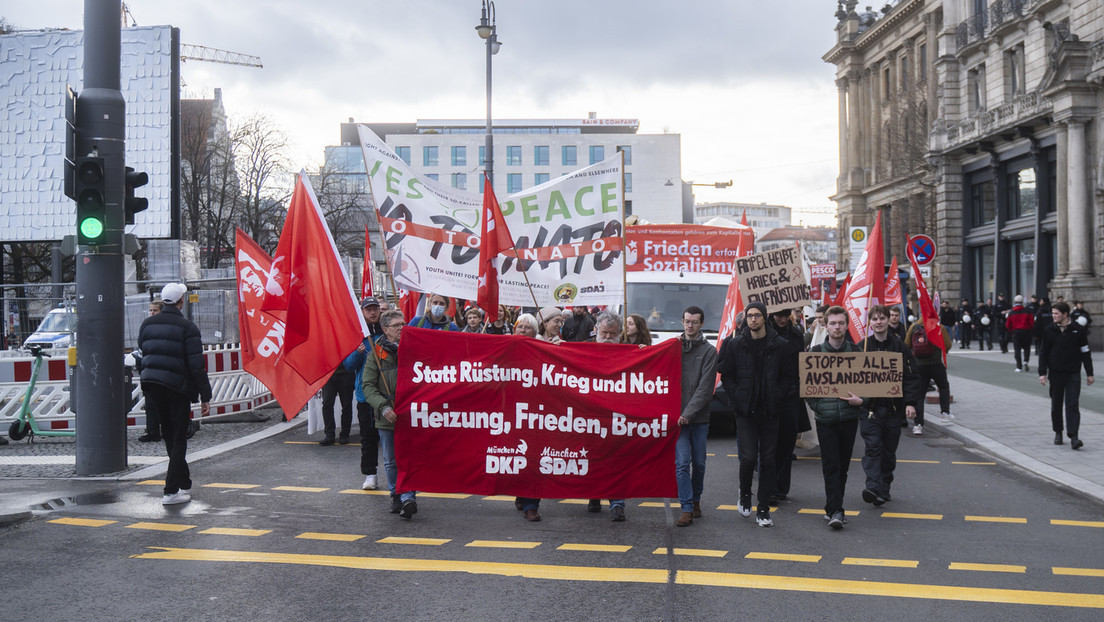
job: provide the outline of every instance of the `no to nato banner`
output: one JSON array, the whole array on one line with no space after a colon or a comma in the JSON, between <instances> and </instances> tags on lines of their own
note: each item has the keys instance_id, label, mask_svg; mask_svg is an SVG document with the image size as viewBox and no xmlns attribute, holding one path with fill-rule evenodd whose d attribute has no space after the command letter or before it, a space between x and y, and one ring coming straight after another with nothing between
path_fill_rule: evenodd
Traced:
<instances>
[{"instance_id":1,"label":"no to nato banner","mask_svg":"<svg viewBox=\"0 0 1104 622\"><path fill-rule=\"evenodd\" d=\"M395 436L399 490L551 498L626 498L678 496L673 467L680 409L681 363L679 342L673 339L649 348L617 344L565 343L555 345L522 336L500 336L405 328L399 346Z\"/></svg>"},{"instance_id":2,"label":"no to nato banner","mask_svg":"<svg viewBox=\"0 0 1104 622\"><path fill-rule=\"evenodd\" d=\"M620 152L612 158L499 200L501 209L518 250L503 252L499 268L499 301L506 305L533 305L530 284L538 306L615 304L623 300L623 204L622 159ZM377 209L389 266L398 288L476 299L482 209L482 194L457 189L418 175L367 127L358 126L372 197ZM473 174L467 178L476 184L481 176Z\"/></svg>"}]
</instances>

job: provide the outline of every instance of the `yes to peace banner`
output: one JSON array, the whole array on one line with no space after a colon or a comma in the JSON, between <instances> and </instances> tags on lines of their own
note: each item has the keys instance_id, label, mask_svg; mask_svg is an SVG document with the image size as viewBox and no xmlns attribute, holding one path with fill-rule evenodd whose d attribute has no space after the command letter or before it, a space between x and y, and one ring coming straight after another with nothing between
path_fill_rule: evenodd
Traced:
<instances>
[{"instance_id":1,"label":"yes to peace banner","mask_svg":"<svg viewBox=\"0 0 1104 622\"><path fill-rule=\"evenodd\" d=\"M501 210L517 250L501 252L499 270L499 302L506 305L533 305L526 276L539 305L614 305L623 299L623 203L622 160L620 152L612 158L500 200ZM454 188L418 175L367 127L358 126L371 191L378 213L389 266L398 288L476 300L483 195ZM475 183L477 175L467 176Z\"/></svg>"},{"instance_id":2,"label":"yes to peace banner","mask_svg":"<svg viewBox=\"0 0 1104 622\"><path fill-rule=\"evenodd\" d=\"M564 343L557 346L522 336L500 336L404 328L399 347L395 437L399 490L552 498L605 498L676 497L674 454L681 403L681 354L678 339L647 348L620 344Z\"/></svg>"}]
</instances>

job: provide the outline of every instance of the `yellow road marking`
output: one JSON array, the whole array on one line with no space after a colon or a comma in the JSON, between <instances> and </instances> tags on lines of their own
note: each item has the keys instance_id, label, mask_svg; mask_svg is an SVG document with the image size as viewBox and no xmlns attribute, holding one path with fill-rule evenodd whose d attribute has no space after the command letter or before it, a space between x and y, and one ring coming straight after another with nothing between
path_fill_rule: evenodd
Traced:
<instances>
[{"instance_id":1,"label":"yellow road marking","mask_svg":"<svg viewBox=\"0 0 1104 622\"><path fill-rule=\"evenodd\" d=\"M166 481L162 480L149 479L151 480L146 480L136 483L139 485L153 485L164 486Z\"/></svg>"},{"instance_id":2,"label":"yellow road marking","mask_svg":"<svg viewBox=\"0 0 1104 622\"><path fill-rule=\"evenodd\" d=\"M715 457L716 454L714 453L709 453L707 452L706 456L709 457Z\"/></svg>"},{"instance_id":3,"label":"yellow road marking","mask_svg":"<svg viewBox=\"0 0 1104 622\"><path fill-rule=\"evenodd\" d=\"M738 506L734 505L722 504L717 507L718 510L734 511L738 511ZM778 507L776 506L768 506L771 512L777 511ZM755 510L757 508L757 504L751 509Z\"/></svg>"},{"instance_id":4,"label":"yellow road marking","mask_svg":"<svg viewBox=\"0 0 1104 622\"><path fill-rule=\"evenodd\" d=\"M940 464L941 462L937 460L918 460L898 459L897 462L900 463L926 464Z\"/></svg>"},{"instance_id":5,"label":"yellow road marking","mask_svg":"<svg viewBox=\"0 0 1104 622\"><path fill-rule=\"evenodd\" d=\"M589 567L441 560L384 558L168 548L156 547L153 551L132 556L136 559L161 560L292 564L382 571L447 572L568 581L665 584L668 579L667 569ZM682 585L742 588L746 589L862 595L920 599L1104 609L1104 595L1066 592L1056 592L863 581L684 570L676 572L675 583Z\"/></svg>"},{"instance_id":6,"label":"yellow road marking","mask_svg":"<svg viewBox=\"0 0 1104 622\"><path fill-rule=\"evenodd\" d=\"M726 457L733 458L739 458L739 454L737 453L733 453L735 454L726 454Z\"/></svg>"},{"instance_id":7,"label":"yellow road marking","mask_svg":"<svg viewBox=\"0 0 1104 622\"><path fill-rule=\"evenodd\" d=\"M749 552L744 558L751 559L788 561L817 563L823 558L818 555L785 554L761 552Z\"/></svg>"},{"instance_id":8,"label":"yellow road marking","mask_svg":"<svg viewBox=\"0 0 1104 622\"><path fill-rule=\"evenodd\" d=\"M390 494L388 490L371 490L349 489L339 491L342 494L357 494L364 495L387 496Z\"/></svg>"},{"instance_id":9,"label":"yellow road marking","mask_svg":"<svg viewBox=\"0 0 1104 622\"><path fill-rule=\"evenodd\" d=\"M962 570L991 572L1022 573L1026 573L1026 566L996 564L951 562L948 567L949 570Z\"/></svg>"},{"instance_id":10,"label":"yellow road marking","mask_svg":"<svg viewBox=\"0 0 1104 622\"><path fill-rule=\"evenodd\" d=\"M800 514L812 514L824 516L825 511L822 509L808 508L804 508L797 511ZM849 510L845 512L848 518L858 516L862 511L853 511Z\"/></svg>"},{"instance_id":11,"label":"yellow road marking","mask_svg":"<svg viewBox=\"0 0 1104 622\"><path fill-rule=\"evenodd\" d=\"M662 502L641 502L638 507L652 507L657 508L670 507L677 508L681 507L679 502L670 502L666 503Z\"/></svg>"},{"instance_id":12,"label":"yellow road marking","mask_svg":"<svg viewBox=\"0 0 1104 622\"><path fill-rule=\"evenodd\" d=\"M542 543L538 542L516 541L503 541L481 540L475 540L465 545L466 547L487 548L504 548L527 549L532 549L537 547Z\"/></svg>"},{"instance_id":13,"label":"yellow road marking","mask_svg":"<svg viewBox=\"0 0 1104 622\"><path fill-rule=\"evenodd\" d=\"M439 546L448 543L452 539L425 538L409 537L391 536L376 541L377 543L390 544L403 544L422 545Z\"/></svg>"},{"instance_id":14,"label":"yellow road marking","mask_svg":"<svg viewBox=\"0 0 1104 622\"><path fill-rule=\"evenodd\" d=\"M305 532L294 537L301 539L347 542L352 542L367 537L364 535L329 533L309 532Z\"/></svg>"},{"instance_id":15,"label":"yellow road marking","mask_svg":"<svg viewBox=\"0 0 1104 622\"><path fill-rule=\"evenodd\" d=\"M908 513L884 512L880 515L884 518L898 518L909 519L932 520L943 520L943 514L926 514Z\"/></svg>"},{"instance_id":16,"label":"yellow road marking","mask_svg":"<svg viewBox=\"0 0 1104 622\"><path fill-rule=\"evenodd\" d=\"M965 520L969 522L983 522L1006 523L1027 524L1027 518L1011 517L1001 517L979 516L966 515Z\"/></svg>"},{"instance_id":17,"label":"yellow road marking","mask_svg":"<svg viewBox=\"0 0 1104 622\"><path fill-rule=\"evenodd\" d=\"M1052 525L1073 526L1104 528L1104 521L1081 521L1063 520L1053 519L1050 521Z\"/></svg>"},{"instance_id":18,"label":"yellow road marking","mask_svg":"<svg viewBox=\"0 0 1104 622\"><path fill-rule=\"evenodd\" d=\"M700 549L686 548L672 548L671 553L675 555L686 556L714 557L719 558L726 556L729 551L719 550ZM653 554L660 555L666 555L669 550L665 547L654 549Z\"/></svg>"},{"instance_id":19,"label":"yellow road marking","mask_svg":"<svg viewBox=\"0 0 1104 622\"><path fill-rule=\"evenodd\" d=\"M1097 577L1104 577L1104 569L1079 568L1059 567L1053 567L1052 571L1054 575L1076 576Z\"/></svg>"},{"instance_id":20,"label":"yellow road marking","mask_svg":"<svg viewBox=\"0 0 1104 622\"><path fill-rule=\"evenodd\" d=\"M842 565L876 566L881 567L916 568L918 567L919 562L914 560L874 559L872 558L843 558Z\"/></svg>"},{"instance_id":21,"label":"yellow road marking","mask_svg":"<svg viewBox=\"0 0 1104 622\"><path fill-rule=\"evenodd\" d=\"M799 461L800 460L814 460L819 461L821 457L817 456L798 456Z\"/></svg>"},{"instance_id":22,"label":"yellow road marking","mask_svg":"<svg viewBox=\"0 0 1104 622\"><path fill-rule=\"evenodd\" d=\"M564 504L568 504L585 505L589 503L589 499L563 499L558 502Z\"/></svg>"},{"instance_id":23,"label":"yellow road marking","mask_svg":"<svg viewBox=\"0 0 1104 622\"><path fill-rule=\"evenodd\" d=\"M140 522L129 525L125 528L137 529L161 531L180 532L195 528L195 525L190 525L163 523L143 522Z\"/></svg>"},{"instance_id":24,"label":"yellow road marking","mask_svg":"<svg viewBox=\"0 0 1104 622\"><path fill-rule=\"evenodd\" d=\"M211 483L207 484L204 484L203 487L232 489L248 489L257 488L260 486L258 485L227 483Z\"/></svg>"},{"instance_id":25,"label":"yellow road marking","mask_svg":"<svg viewBox=\"0 0 1104 622\"><path fill-rule=\"evenodd\" d=\"M462 493L439 493L419 492L418 497L431 498L454 499L466 499L471 497L473 495ZM386 494L390 494L389 491L382 491Z\"/></svg>"},{"instance_id":26,"label":"yellow road marking","mask_svg":"<svg viewBox=\"0 0 1104 622\"><path fill-rule=\"evenodd\" d=\"M221 535L244 536L261 536L272 532L272 530L255 529L227 528L213 527L197 532L202 534Z\"/></svg>"},{"instance_id":27,"label":"yellow road marking","mask_svg":"<svg viewBox=\"0 0 1104 622\"><path fill-rule=\"evenodd\" d=\"M994 462L979 462L957 461L952 461L951 464L954 465L965 465L988 466L994 466L997 464Z\"/></svg>"},{"instance_id":28,"label":"yellow road marking","mask_svg":"<svg viewBox=\"0 0 1104 622\"><path fill-rule=\"evenodd\" d=\"M50 523L79 526L98 527L117 523L119 521L111 520L85 519L83 518L60 518L47 521Z\"/></svg>"},{"instance_id":29,"label":"yellow road marking","mask_svg":"<svg viewBox=\"0 0 1104 622\"><path fill-rule=\"evenodd\" d=\"M312 487L290 486L279 486L272 489L279 491L304 492L324 492L330 490L330 488L324 487Z\"/></svg>"},{"instance_id":30,"label":"yellow road marking","mask_svg":"<svg viewBox=\"0 0 1104 622\"><path fill-rule=\"evenodd\" d=\"M491 496L486 496L482 498L483 500L494 501L514 501L517 497L502 495L495 495Z\"/></svg>"},{"instance_id":31,"label":"yellow road marking","mask_svg":"<svg viewBox=\"0 0 1104 622\"><path fill-rule=\"evenodd\" d=\"M293 444L314 445L318 445L317 441L284 441L284 444Z\"/></svg>"},{"instance_id":32,"label":"yellow road marking","mask_svg":"<svg viewBox=\"0 0 1104 622\"><path fill-rule=\"evenodd\" d=\"M566 543L556 548L557 550L578 551L607 552L623 553L629 551L632 547L628 545L607 545L593 544L571 543Z\"/></svg>"}]
</instances>

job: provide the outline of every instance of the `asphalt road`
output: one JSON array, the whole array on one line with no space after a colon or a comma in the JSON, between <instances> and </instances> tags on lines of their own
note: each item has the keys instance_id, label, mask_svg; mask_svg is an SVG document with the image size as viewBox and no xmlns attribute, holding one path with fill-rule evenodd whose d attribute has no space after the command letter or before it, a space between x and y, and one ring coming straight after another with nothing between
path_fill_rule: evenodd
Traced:
<instances>
[{"instance_id":1,"label":"asphalt road","mask_svg":"<svg viewBox=\"0 0 1104 622\"><path fill-rule=\"evenodd\" d=\"M795 461L792 495L775 510L775 527L761 528L737 513L735 438L711 438L704 500L705 516L686 529L673 526L676 510L655 499L629 501L627 523L611 523L605 503L601 514L588 514L583 503L544 501L542 523L525 523L509 498L420 494L418 514L409 522L388 513L386 494L361 494L358 445L318 447L299 429L194 465L193 502L169 508L160 505L161 483L88 483L84 495L55 502L32 521L0 530L1 574L7 587L0 619L178 620L249 619L296 620L511 620L531 618L571 620L726 620L749 617L782 620L1031 620L1052 616L1067 620L1100 620L1104 602L1104 508L937 435L902 438L893 502L877 509L861 502L862 468L853 462L847 499L850 521L844 531L830 531L823 518L823 489L816 457Z\"/></svg>"}]
</instances>

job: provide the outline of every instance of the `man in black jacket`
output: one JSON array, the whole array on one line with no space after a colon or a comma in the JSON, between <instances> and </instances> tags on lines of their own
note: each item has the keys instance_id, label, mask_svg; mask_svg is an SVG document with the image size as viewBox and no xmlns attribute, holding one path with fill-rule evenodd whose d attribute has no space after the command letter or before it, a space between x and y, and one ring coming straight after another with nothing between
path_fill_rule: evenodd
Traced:
<instances>
[{"instance_id":1,"label":"man in black jacket","mask_svg":"<svg viewBox=\"0 0 1104 622\"><path fill-rule=\"evenodd\" d=\"M1080 420L1079 405L1081 366L1085 368L1087 385L1094 384L1093 368L1090 349L1087 342L1087 329L1076 322L1070 322L1070 306L1063 301L1054 304L1051 311L1053 322L1043 330L1039 360L1040 381L1045 387L1049 374L1050 387L1052 428L1055 433L1054 444L1059 445L1063 443L1062 436L1063 427L1062 406L1064 400L1066 407L1066 430L1071 442L1071 448L1078 451L1084 444L1078 437Z\"/></svg>"},{"instance_id":2,"label":"man in black jacket","mask_svg":"<svg viewBox=\"0 0 1104 622\"><path fill-rule=\"evenodd\" d=\"M208 415L212 391L205 367L201 336L195 324L184 317L181 311L187 288L181 283L171 283L162 288L161 299L165 304L161 313L148 317L139 328L138 345L143 354L141 376L141 383L147 411L157 418L169 457L162 504L169 505L189 502L192 483L186 458L191 402L200 401L202 415Z\"/></svg>"},{"instance_id":3,"label":"man in black jacket","mask_svg":"<svg viewBox=\"0 0 1104 622\"><path fill-rule=\"evenodd\" d=\"M866 446L862 464L866 477L866 487L862 493L863 500L878 507L891 499L890 487L893 480L896 461L896 453L905 419L915 420L916 414L916 404L926 396L919 380L918 364L910 349L899 339L888 331L889 310L883 305L874 305L869 309L868 318L872 335L858 345L858 349L865 351L899 352L903 358L903 377L902 398L878 398L873 400L868 416L860 419L860 432Z\"/></svg>"},{"instance_id":4,"label":"man in black jacket","mask_svg":"<svg viewBox=\"0 0 1104 622\"><path fill-rule=\"evenodd\" d=\"M770 527L773 523L770 513L770 501L775 481L775 461L780 411L785 401L785 388L795 381L790 375L798 371L785 364L789 359L789 344L768 325L766 306L760 302L751 302L745 309L744 324L737 334L724 341L720 366L721 380L735 410L740 466L739 478L740 482L738 510L745 518L751 515L751 487L756 465L759 469L758 503L756 519L758 526Z\"/></svg>"},{"instance_id":5,"label":"man in black jacket","mask_svg":"<svg viewBox=\"0 0 1104 622\"><path fill-rule=\"evenodd\" d=\"M784 364L792 369L784 375L793 380L784 389L784 402L779 410L778 437L775 455L775 486L772 496L772 501L787 500L790 488L793 456L801 416L808 418L799 395L798 378L798 354L804 350L804 338L801 331L793 324L790 310L780 310L770 315L773 327L781 338L788 342L787 354Z\"/></svg>"}]
</instances>

